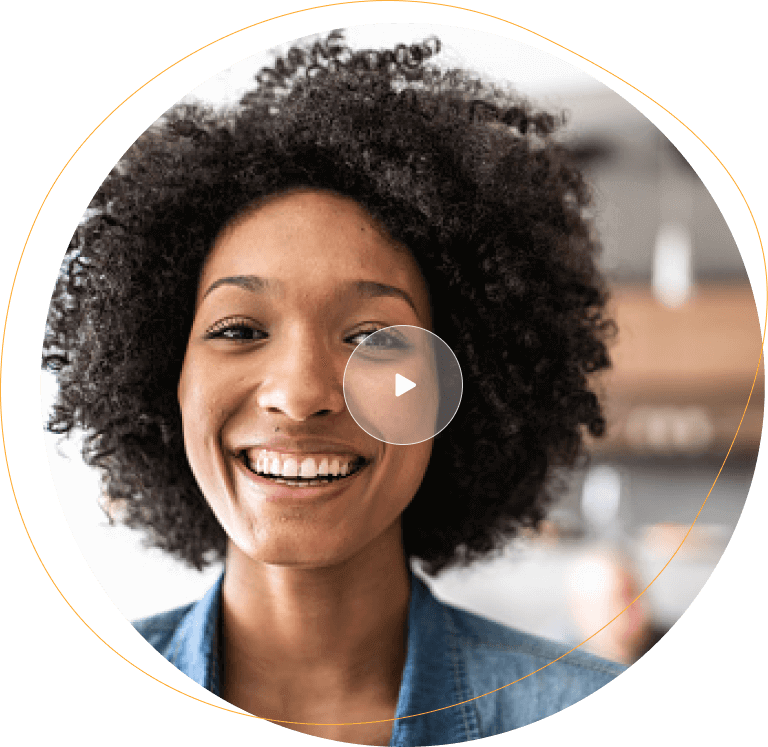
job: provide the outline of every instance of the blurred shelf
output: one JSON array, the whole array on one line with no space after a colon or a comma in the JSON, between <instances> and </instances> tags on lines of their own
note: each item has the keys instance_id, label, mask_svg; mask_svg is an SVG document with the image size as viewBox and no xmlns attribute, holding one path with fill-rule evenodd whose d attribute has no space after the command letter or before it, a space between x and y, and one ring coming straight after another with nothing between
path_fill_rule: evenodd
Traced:
<instances>
[{"instance_id":1,"label":"blurred shelf","mask_svg":"<svg viewBox=\"0 0 768 747\"><path fill-rule=\"evenodd\" d=\"M611 311L618 324L618 334L612 346L613 369L600 377L598 388L605 402L609 423L607 436L590 446L594 453L657 454L703 453L730 447L738 428L734 450L755 451L759 445L762 428L765 377L762 361L756 378L761 351L761 331L751 288L746 283L697 285L688 302L677 308L667 308L655 298L647 285L621 285L614 288Z\"/></svg>"}]
</instances>

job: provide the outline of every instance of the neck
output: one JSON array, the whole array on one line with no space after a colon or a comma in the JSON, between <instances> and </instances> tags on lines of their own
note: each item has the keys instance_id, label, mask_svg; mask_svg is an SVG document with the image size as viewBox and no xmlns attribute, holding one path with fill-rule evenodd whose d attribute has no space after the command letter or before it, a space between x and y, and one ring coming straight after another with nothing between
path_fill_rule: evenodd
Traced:
<instances>
[{"instance_id":1,"label":"neck","mask_svg":"<svg viewBox=\"0 0 768 747\"><path fill-rule=\"evenodd\" d=\"M222 617L224 626L226 678L259 685L258 690L284 693L286 701L327 695L330 689L342 698L344 692L376 691L396 700L405 659L406 629L410 581L398 523L390 530L390 535L349 559L335 565L319 568L302 568L272 565L252 560L230 544L222 595Z\"/></svg>"}]
</instances>

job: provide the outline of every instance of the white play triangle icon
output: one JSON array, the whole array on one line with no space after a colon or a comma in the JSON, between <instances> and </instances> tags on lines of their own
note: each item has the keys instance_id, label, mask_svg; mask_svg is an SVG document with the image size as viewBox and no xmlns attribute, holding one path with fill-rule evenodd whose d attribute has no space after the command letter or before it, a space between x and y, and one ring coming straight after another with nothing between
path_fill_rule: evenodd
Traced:
<instances>
[{"instance_id":1,"label":"white play triangle icon","mask_svg":"<svg viewBox=\"0 0 768 747\"><path fill-rule=\"evenodd\" d=\"M404 377L399 374L395 374L395 391L396 397L398 397L414 388L416 384L410 380Z\"/></svg>"},{"instance_id":2,"label":"white play triangle icon","mask_svg":"<svg viewBox=\"0 0 768 747\"><path fill-rule=\"evenodd\" d=\"M403 446L423 443L442 431L455 415L460 404L463 386L461 371L455 355L443 340L427 330L410 325L399 325L374 331L351 354L344 372L344 400L348 413L365 433L383 443Z\"/></svg>"}]
</instances>

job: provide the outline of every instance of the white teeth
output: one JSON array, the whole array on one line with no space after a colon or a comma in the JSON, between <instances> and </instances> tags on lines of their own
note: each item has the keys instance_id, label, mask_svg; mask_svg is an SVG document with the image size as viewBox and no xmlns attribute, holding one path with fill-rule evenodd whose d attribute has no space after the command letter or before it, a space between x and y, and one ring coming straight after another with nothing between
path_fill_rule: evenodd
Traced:
<instances>
[{"instance_id":1,"label":"white teeth","mask_svg":"<svg viewBox=\"0 0 768 747\"><path fill-rule=\"evenodd\" d=\"M298 463L296 459L288 457L290 458L285 459L283 466L282 476L288 478L293 478L298 477Z\"/></svg>"},{"instance_id":2,"label":"white teeth","mask_svg":"<svg viewBox=\"0 0 768 747\"><path fill-rule=\"evenodd\" d=\"M248 465L252 470L263 475L270 475L276 478L287 479L299 479L313 481L317 478L338 477L345 477L354 473L357 462L349 457L317 456L307 456L302 458L298 455L290 456L277 452L272 452L263 449L246 456L249 460Z\"/></svg>"},{"instance_id":3,"label":"white teeth","mask_svg":"<svg viewBox=\"0 0 768 747\"><path fill-rule=\"evenodd\" d=\"M299 476L303 478L307 478L311 479L316 477L317 472L315 463L314 459L310 458L305 458L301 463Z\"/></svg>"}]
</instances>

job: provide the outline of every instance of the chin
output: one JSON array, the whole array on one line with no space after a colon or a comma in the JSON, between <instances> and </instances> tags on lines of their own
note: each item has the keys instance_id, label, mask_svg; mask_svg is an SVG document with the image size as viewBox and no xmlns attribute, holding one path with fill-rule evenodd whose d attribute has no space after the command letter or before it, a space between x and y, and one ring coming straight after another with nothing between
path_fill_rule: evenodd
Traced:
<instances>
[{"instance_id":1,"label":"chin","mask_svg":"<svg viewBox=\"0 0 768 747\"><path fill-rule=\"evenodd\" d=\"M360 549L357 545L353 547L340 545L330 545L327 541L315 543L308 541L295 533L287 532L281 538L278 532L272 532L270 537L265 541L235 542L239 551L255 563L288 568L307 569L327 568L341 564L353 557Z\"/></svg>"}]
</instances>

